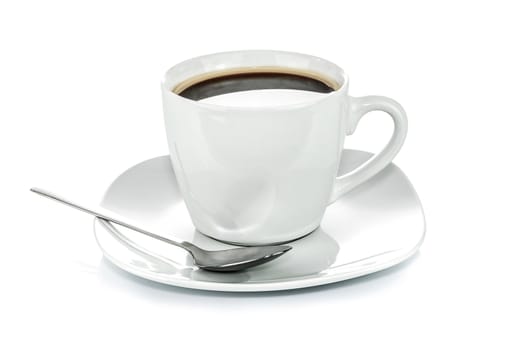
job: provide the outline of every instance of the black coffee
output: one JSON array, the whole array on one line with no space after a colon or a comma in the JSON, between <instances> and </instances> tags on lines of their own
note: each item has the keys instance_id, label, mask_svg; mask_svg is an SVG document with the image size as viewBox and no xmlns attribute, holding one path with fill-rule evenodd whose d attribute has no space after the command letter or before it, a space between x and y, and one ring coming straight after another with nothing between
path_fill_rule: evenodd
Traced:
<instances>
[{"instance_id":1,"label":"black coffee","mask_svg":"<svg viewBox=\"0 0 525 350\"><path fill-rule=\"evenodd\" d=\"M293 71L282 68L277 71L245 71L225 72L222 74L205 75L191 79L178 85L172 91L184 97L193 100L200 100L214 96L237 92L255 90L279 89L298 90L308 91L320 93L328 93L338 89L337 85L329 80L316 74L304 71Z\"/></svg>"}]
</instances>

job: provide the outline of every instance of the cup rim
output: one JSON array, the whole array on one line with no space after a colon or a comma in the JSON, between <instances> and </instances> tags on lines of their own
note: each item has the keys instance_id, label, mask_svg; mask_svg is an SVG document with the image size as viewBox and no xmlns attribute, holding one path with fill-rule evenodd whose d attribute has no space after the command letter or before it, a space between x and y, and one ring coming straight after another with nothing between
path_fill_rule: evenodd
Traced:
<instances>
[{"instance_id":1,"label":"cup rim","mask_svg":"<svg viewBox=\"0 0 525 350\"><path fill-rule=\"evenodd\" d=\"M268 109L275 110L287 110L308 107L320 103L325 100L332 97L346 92L348 85L348 75L341 67L330 61L317 56L290 51L274 50L235 50L231 51L223 51L194 57L180 62L168 69L165 73L161 81L161 87L164 96L177 100L180 102L190 104L196 107L220 111L252 111ZM291 103L273 106L236 106L218 105L189 99L173 92L174 86L168 86L168 78L179 68L192 62L200 60L207 59L219 56L246 54L280 54L296 56L307 59L321 61L336 69L339 75L341 82L338 88L331 92L323 94L317 98L308 101Z\"/></svg>"}]
</instances>

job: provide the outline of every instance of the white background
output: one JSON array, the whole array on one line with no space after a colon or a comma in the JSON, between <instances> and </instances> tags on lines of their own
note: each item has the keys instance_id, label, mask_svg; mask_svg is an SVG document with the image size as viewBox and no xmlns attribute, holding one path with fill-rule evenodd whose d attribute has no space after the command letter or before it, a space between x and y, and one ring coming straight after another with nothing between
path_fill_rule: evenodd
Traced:
<instances>
[{"instance_id":1,"label":"white background","mask_svg":"<svg viewBox=\"0 0 525 350\"><path fill-rule=\"evenodd\" d=\"M71 349L120 348L162 349L169 348L294 348L310 346L320 348L494 348L524 348L525 193L524 155L525 151L525 11L518 1L412 1L224 1L97 1L48 1L2 1L0 7L0 72L1 232L0 348L67 348ZM418 255L401 266L357 280L298 291L243 295L192 291L141 281L104 262L92 236L92 218L29 193L30 186L42 186L85 202L97 203L110 181L128 167L143 160L167 153L160 99L160 79L165 70L181 60L218 51L252 48L283 49L321 56L339 64L349 72L351 95L382 94L396 99L407 109L410 127L405 146L395 161L409 176L421 198L427 217L427 238ZM347 147L378 151L392 131L388 118L377 112L364 119Z\"/></svg>"}]
</instances>

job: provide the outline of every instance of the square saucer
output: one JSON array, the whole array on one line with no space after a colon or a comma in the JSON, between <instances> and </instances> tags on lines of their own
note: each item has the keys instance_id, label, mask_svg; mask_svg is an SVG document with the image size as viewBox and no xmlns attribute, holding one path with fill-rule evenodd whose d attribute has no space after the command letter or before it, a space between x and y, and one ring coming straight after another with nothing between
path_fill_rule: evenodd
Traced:
<instances>
[{"instance_id":1,"label":"square saucer","mask_svg":"<svg viewBox=\"0 0 525 350\"><path fill-rule=\"evenodd\" d=\"M278 259L257 267L234 273L220 273L201 270L194 266L192 258L182 249L151 239L131 230L96 219L94 225L95 236L103 253L108 260L122 269L137 276L164 284L196 289L237 292L282 290L309 287L350 279L382 270L404 261L415 253L424 240L425 230L424 214L417 194L405 174L395 164L390 164L387 168L328 207L319 228L304 238L288 243L293 249ZM101 206L124 217L130 217L155 233L195 243L205 249L225 249L233 246L212 239L195 230L186 208L168 156L162 156L139 163L124 172L108 187ZM360 165L373 155L366 152L354 150L344 150L339 171L344 174Z\"/></svg>"}]
</instances>

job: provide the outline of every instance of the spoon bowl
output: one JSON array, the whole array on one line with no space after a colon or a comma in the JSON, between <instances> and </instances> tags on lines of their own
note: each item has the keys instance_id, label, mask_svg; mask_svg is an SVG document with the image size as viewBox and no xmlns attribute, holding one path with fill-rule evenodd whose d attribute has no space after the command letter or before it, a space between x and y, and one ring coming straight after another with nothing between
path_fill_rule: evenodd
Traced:
<instances>
[{"instance_id":1,"label":"spoon bowl","mask_svg":"<svg viewBox=\"0 0 525 350\"><path fill-rule=\"evenodd\" d=\"M221 272L232 272L256 266L270 261L277 258L292 248L291 246L269 246L243 247L214 251L203 250L190 243L186 242L185 244L191 245L192 256L196 265L205 270Z\"/></svg>"}]
</instances>

